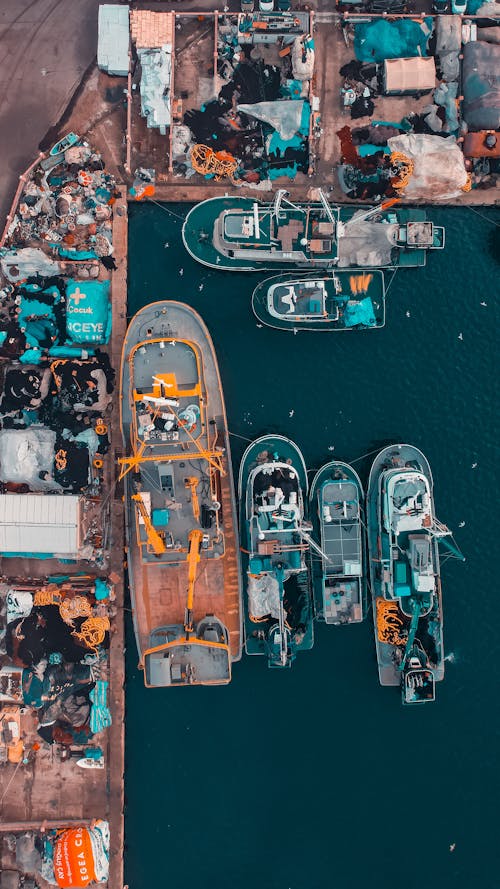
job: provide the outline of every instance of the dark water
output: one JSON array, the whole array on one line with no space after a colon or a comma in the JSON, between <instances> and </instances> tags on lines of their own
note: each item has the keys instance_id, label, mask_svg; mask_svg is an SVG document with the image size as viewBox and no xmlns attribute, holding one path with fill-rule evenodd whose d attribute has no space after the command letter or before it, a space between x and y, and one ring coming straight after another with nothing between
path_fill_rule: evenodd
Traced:
<instances>
[{"instance_id":1,"label":"dark water","mask_svg":"<svg viewBox=\"0 0 500 889\"><path fill-rule=\"evenodd\" d=\"M136 652L129 626L127 663L126 879L132 889L461 889L496 889L500 886L498 666L499 662L498 497L494 460L498 431L494 411L498 393L495 349L500 262L489 239L500 232L500 211L434 210L433 219L447 227L447 250L430 255L427 269L398 272L388 294L386 329L361 333L286 333L257 327L250 306L251 291L263 275L211 272L190 259L181 246L180 221L158 205L132 207L130 226L129 313L154 299L184 300L200 311L213 336L224 386L235 472L247 441L271 430L297 441L311 470L334 457L353 462L365 482L371 460L357 458L392 441L411 441L426 453L433 469L437 515L454 529L468 562L449 562L443 567L445 646L451 660L434 705L402 709L398 690L378 686L371 615L362 627L317 627L315 649L299 657L290 672L268 671L264 658L245 658L234 667L232 684L226 688L146 691L136 666ZM186 208L175 204L168 209L183 215Z\"/></svg>"}]
</instances>

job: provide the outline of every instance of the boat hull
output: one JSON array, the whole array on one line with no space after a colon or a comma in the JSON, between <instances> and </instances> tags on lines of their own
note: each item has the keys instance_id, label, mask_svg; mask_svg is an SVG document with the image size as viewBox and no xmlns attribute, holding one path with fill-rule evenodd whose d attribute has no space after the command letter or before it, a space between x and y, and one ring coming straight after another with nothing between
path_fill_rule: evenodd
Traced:
<instances>
[{"instance_id":1,"label":"boat hull","mask_svg":"<svg viewBox=\"0 0 500 889\"><path fill-rule=\"evenodd\" d=\"M252 308L257 319L262 323L272 328L292 332L299 330L310 330L328 332L369 330L382 328L385 324L385 286L384 275L380 270L368 273L360 268L347 271L334 271L325 279L313 274L298 277L276 276L264 280L254 290L252 296ZM300 286L305 296L313 283L328 294L325 301L330 317L326 316L318 320L301 317L296 303L296 311L279 317L271 313L270 304L275 304L279 299L279 291ZM338 282L342 292L334 293L334 277ZM359 306L360 320L356 323L355 311ZM366 320L362 320L362 311Z\"/></svg>"},{"instance_id":2,"label":"boat hull","mask_svg":"<svg viewBox=\"0 0 500 889\"><path fill-rule=\"evenodd\" d=\"M230 664L241 657L243 632L236 508L226 416L218 367L211 338L202 320L194 310L180 302L166 301L147 305L132 318L126 335L122 351L120 413L124 455L134 454L134 406L141 382L140 371L147 378L156 380L157 364L149 365L149 349L165 350L166 368L175 360L179 376L185 362L196 354L199 368L202 400L207 406L203 442L210 435L215 438L221 471L213 474L217 484L217 507L223 543L210 559L204 549L206 534L200 550L200 567L195 583L193 623L202 629L188 634L185 648L190 656L176 666L174 679L167 675L162 659L167 652L171 660L182 661L180 640L185 639L186 601L189 579L187 548L173 540L171 546L159 555L150 555L144 545L144 520L137 515L137 469L141 472L141 498L149 497L151 515L179 527L183 516L189 512L187 522L198 528L200 541L204 527L196 517L189 493L189 478L202 465L201 480L207 477L207 462L193 445L194 435L184 431L185 443L174 441L159 445L161 453L151 455L154 447L141 445L139 464L125 464L123 470L128 572L134 627L141 668L145 668L145 681L148 686L183 684L225 684L230 678ZM199 497L210 498L209 492L201 484ZM179 459L181 448L186 448L186 464ZM171 346L171 358L167 356L166 346ZM139 368L142 349L144 368ZM175 482L177 472L181 483Z\"/></svg>"},{"instance_id":3,"label":"boat hull","mask_svg":"<svg viewBox=\"0 0 500 889\"><path fill-rule=\"evenodd\" d=\"M238 487L238 496L240 507L240 530L241 536L245 622L245 650L248 655L265 655L271 662L270 640L277 626L274 619L254 621L250 615L248 590L253 568L252 558L258 555L252 549L247 500L249 477L257 465L263 462L263 454L279 456L280 462L288 463L296 471L301 492L305 505L308 489L307 470L300 450L291 440L279 435L268 435L258 439L246 449L240 465ZM300 621L301 625L300 636L290 630L291 661L299 652L311 649L314 643L312 594L308 566L305 562L303 569L294 573L290 581L296 588L291 593L300 595L301 609Z\"/></svg>"},{"instance_id":4,"label":"boat hull","mask_svg":"<svg viewBox=\"0 0 500 889\"><path fill-rule=\"evenodd\" d=\"M381 640L377 624L380 614L385 606L382 585L382 558L391 558L388 550L387 535L382 528L380 495L383 488L383 477L384 473L399 465L421 472L428 481L433 512L433 481L430 466L426 458L418 448L407 444L396 444L384 448L374 460L369 477L366 505L370 587L372 596L375 642L380 684L384 686L401 686L402 672L399 666L400 655L404 646L390 643ZM432 652L432 672L435 683L444 679L443 620L439 555L437 541L431 538L431 544L436 574L435 606L431 614L420 618L416 635L425 639L426 653ZM407 630L411 622L400 610L397 617L406 623Z\"/></svg>"},{"instance_id":5,"label":"boat hull","mask_svg":"<svg viewBox=\"0 0 500 889\"><path fill-rule=\"evenodd\" d=\"M197 204L188 212L182 228L183 243L192 258L206 266L227 271L262 271L276 269L292 270L297 268L306 270L340 268L355 268L361 265L366 269L379 268L391 269L426 266L427 249L440 249L444 247L445 236L443 228L435 227L433 242L426 247L407 246L404 242L394 248L389 259L382 264L371 263L368 253L366 264L362 258L356 262L331 255L325 256L314 254L298 259L287 260L280 252L259 249L245 250L243 256L232 256L218 247L216 226L223 211L238 211L252 216L256 205L264 213L271 213L275 204L256 201L252 198L237 195L210 198ZM427 220L426 210L419 208L398 208L388 212L381 210L381 218L403 226L409 223L421 223ZM342 223L350 221L356 212L366 212L366 208L345 205L339 208L339 218ZM302 211L307 209L322 212L322 203L299 203L295 206Z\"/></svg>"}]
</instances>

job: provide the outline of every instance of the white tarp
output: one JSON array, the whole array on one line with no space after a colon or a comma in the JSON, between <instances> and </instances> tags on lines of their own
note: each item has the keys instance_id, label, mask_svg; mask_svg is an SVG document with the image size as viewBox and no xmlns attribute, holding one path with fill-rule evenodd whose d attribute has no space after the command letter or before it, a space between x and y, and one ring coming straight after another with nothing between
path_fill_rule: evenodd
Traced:
<instances>
[{"instance_id":1,"label":"white tarp","mask_svg":"<svg viewBox=\"0 0 500 889\"><path fill-rule=\"evenodd\" d=\"M32 426L26 429L5 429L0 432L0 481L5 482L21 483L28 484L33 490L42 491L61 488L53 479L54 465L54 448L56 440L56 434L53 430L39 426ZM49 480L44 480L43 474L48 474Z\"/></svg>"},{"instance_id":2,"label":"white tarp","mask_svg":"<svg viewBox=\"0 0 500 889\"><path fill-rule=\"evenodd\" d=\"M463 155L453 136L445 137L423 134L412 133L390 138L387 142L391 152L401 152L414 162L413 174L403 192L406 199L429 200L448 200L460 196L468 178Z\"/></svg>"},{"instance_id":3,"label":"white tarp","mask_svg":"<svg viewBox=\"0 0 500 889\"><path fill-rule=\"evenodd\" d=\"M307 81L313 78L315 57L314 49L312 48L313 42L309 36L297 37L294 41L292 48L292 70L294 79L301 81Z\"/></svg>"},{"instance_id":4,"label":"white tarp","mask_svg":"<svg viewBox=\"0 0 500 889\"><path fill-rule=\"evenodd\" d=\"M280 600L280 588L277 580L272 574L264 574L257 577L251 576L248 577L248 600L249 614L254 618L259 619L269 615L277 619L279 616Z\"/></svg>"},{"instance_id":5,"label":"white tarp","mask_svg":"<svg viewBox=\"0 0 500 889\"><path fill-rule=\"evenodd\" d=\"M16 282L38 274L45 277L57 275L60 273L60 264L49 257L39 248L14 248L7 250L2 254L0 262L3 273L9 281Z\"/></svg>"},{"instance_id":6,"label":"white tarp","mask_svg":"<svg viewBox=\"0 0 500 889\"><path fill-rule=\"evenodd\" d=\"M271 125L279 134L283 140L287 141L293 138L299 131L301 126L304 103L304 100L280 100L276 101L263 102L252 104L238 104L237 109L249 116L255 118Z\"/></svg>"},{"instance_id":7,"label":"white tarp","mask_svg":"<svg viewBox=\"0 0 500 889\"><path fill-rule=\"evenodd\" d=\"M346 223L343 234L338 241L339 268L356 266L361 268L372 267L382 267L390 264L392 256L392 251L396 243L399 227L397 223L383 223L362 219L366 211L357 211L353 218Z\"/></svg>"}]
</instances>

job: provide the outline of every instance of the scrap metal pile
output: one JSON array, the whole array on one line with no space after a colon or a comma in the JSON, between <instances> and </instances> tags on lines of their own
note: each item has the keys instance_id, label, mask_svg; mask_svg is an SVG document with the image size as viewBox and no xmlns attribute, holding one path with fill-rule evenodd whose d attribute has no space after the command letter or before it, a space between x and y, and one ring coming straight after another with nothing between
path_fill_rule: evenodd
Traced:
<instances>
[{"instance_id":1,"label":"scrap metal pile","mask_svg":"<svg viewBox=\"0 0 500 889\"><path fill-rule=\"evenodd\" d=\"M263 49L260 44L252 42L251 29L262 23L251 16L226 17L218 28L218 75L222 86L216 98L203 104L199 110L191 109L184 114L184 124L174 128L173 146L174 170L178 175L189 176L198 171L207 178L240 180L255 184L285 176L293 179L299 171L307 174L309 167L309 130L311 110L309 99L309 85L314 66L314 42L310 36L300 32L300 27L291 19L290 30Z\"/></svg>"}]
</instances>

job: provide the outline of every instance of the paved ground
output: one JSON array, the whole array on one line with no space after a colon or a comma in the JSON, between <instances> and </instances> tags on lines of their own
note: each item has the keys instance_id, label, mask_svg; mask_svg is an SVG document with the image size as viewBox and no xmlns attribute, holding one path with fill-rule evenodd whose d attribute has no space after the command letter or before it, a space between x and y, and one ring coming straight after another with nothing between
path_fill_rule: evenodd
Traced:
<instances>
[{"instance_id":1,"label":"paved ground","mask_svg":"<svg viewBox=\"0 0 500 889\"><path fill-rule=\"evenodd\" d=\"M13 198L19 177L36 155L40 141L60 117L87 67L96 54L97 38L97 11L100 0L0 0L0 217L4 217Z\"/></svg>"}]
</instances>

